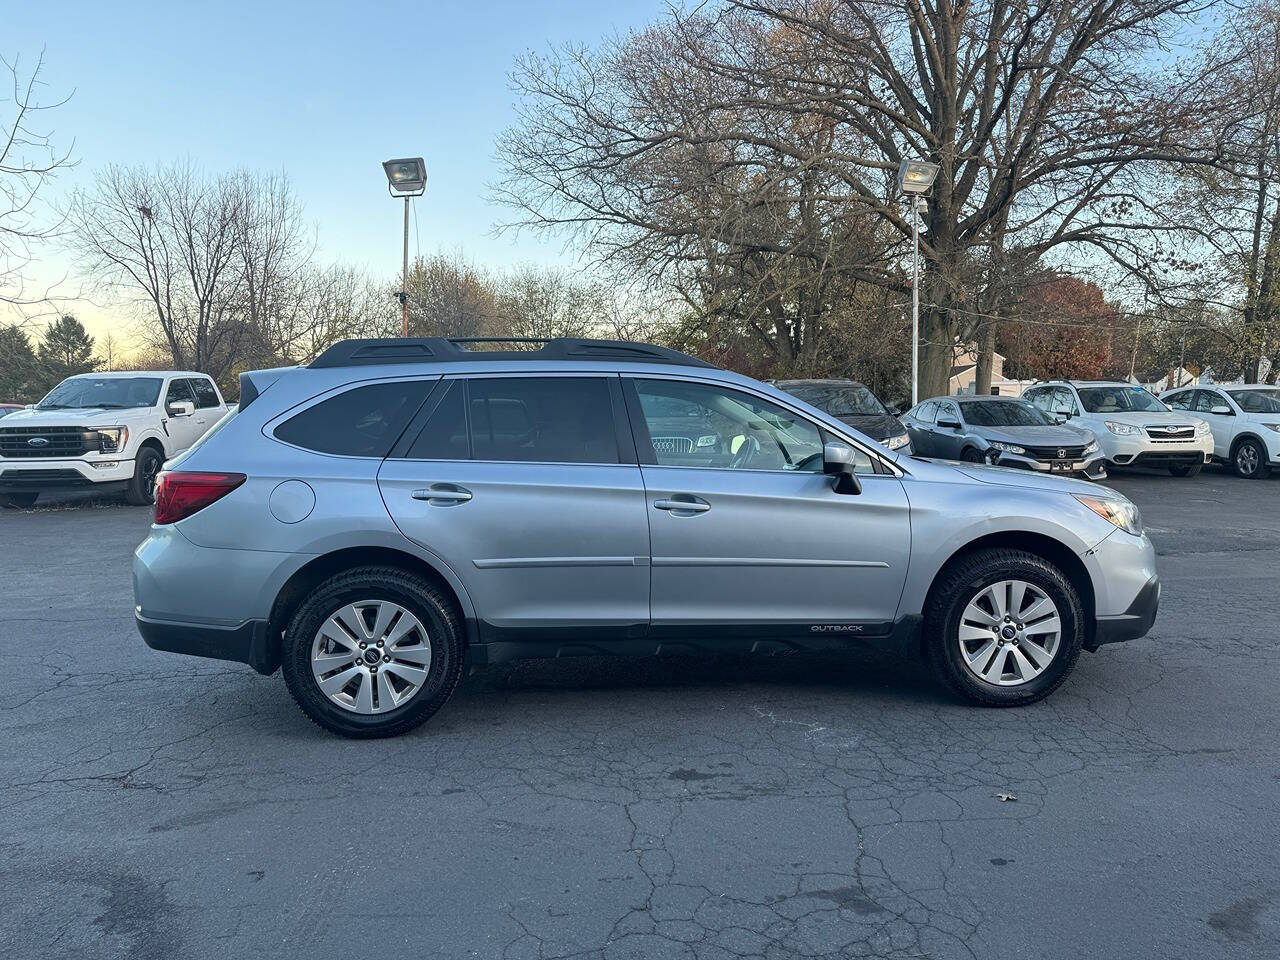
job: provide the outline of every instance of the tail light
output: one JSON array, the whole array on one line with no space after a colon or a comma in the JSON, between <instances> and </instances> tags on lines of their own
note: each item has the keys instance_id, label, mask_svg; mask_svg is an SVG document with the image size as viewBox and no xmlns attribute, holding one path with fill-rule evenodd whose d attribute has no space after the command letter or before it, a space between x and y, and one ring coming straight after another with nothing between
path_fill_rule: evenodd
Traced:
<instances>
[{"instance_id":1,"label":"tail light","mask_svg":"<svg viewBox=\"0 0 1280 960\"><path fill-rule=\"evenodd\" d=\"M239 473L184 472L162 472L157 479L154 520L156 524L170 524L186 518L220 499L245 482L247 475Z\"/></svg>"}]
</instances>

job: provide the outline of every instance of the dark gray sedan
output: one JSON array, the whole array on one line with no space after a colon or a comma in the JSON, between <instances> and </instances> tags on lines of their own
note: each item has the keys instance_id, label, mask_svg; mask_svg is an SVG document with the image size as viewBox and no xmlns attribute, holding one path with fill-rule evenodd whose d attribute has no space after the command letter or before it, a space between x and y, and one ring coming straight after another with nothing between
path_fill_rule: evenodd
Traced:
<instances>
[{"instance_id":1,"label":"dark gray sedan","mask_svg":"<svg viewBox=\"0 0 1280 960\"><path fill-rule=\"evenodd\" d=\"M953 460L990 463L1045 472L1083 475L1092 480L1105 479L1105 459L1092 433L1085 429L1059 423L1028 402L1016 398L972 396L968 397L938 397L922 402L903 416L902 421L910 436L912 449L916 455Z\"/></svg>"}]
</instances>

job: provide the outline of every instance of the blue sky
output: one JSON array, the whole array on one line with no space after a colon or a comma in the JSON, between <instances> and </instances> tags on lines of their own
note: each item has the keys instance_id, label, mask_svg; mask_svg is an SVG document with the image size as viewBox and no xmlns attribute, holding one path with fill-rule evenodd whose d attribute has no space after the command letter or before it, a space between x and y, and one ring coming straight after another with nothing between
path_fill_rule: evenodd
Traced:
<instances>
[{"instance_id":1,"label":"blue sky","mask_svg":"<svg viewBox=\"0 0 1280 960\"><path fill-rule=\"evenodd\" d=\"M499 266L521 261L565 262L559 242L490 236L504 211L485 202L486 187L499 173L493 161L494 136L512 121L513 98L507 78L516 55L560 42L593 42L651 21L665 8L661 0L435 3L381 2L215 2L14 2L5 4L0 50L29 64L44 47L48 98L75 91L70 102L49 116L59 143L74 141L78 167L60 177L48 199L58 198L107 162L151 164L190 156L213 171L238 167L287 171L318 228L322 257L353 262L388 275L398 272L402 208L387 195L380 162L391 157L422 155L429 169L429 189L416 210L421 251L460 249L476 261ZM86 305L76 309L97 333L114 324L117 314ZM39 278L60 275L66 263L56 250L44 248Z\"/></svg>"}]
</instances>

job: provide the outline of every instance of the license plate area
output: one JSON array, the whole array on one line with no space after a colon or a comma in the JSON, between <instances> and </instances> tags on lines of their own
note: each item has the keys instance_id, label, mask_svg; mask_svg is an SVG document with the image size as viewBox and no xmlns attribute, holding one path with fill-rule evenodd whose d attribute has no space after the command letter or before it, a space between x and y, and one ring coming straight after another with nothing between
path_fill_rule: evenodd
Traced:
<instances>
[{"instance_id":1,"label":"license plate area","mask_svg":"<svg viewBox=\"0 0 1280 960\"><path fill-rule=\"evenodd\" d=\"M1055 460L1051 462L1051 472L1070 472L1073 465L1071 461L1061 460Z\"/></svg>"}]
</instances>

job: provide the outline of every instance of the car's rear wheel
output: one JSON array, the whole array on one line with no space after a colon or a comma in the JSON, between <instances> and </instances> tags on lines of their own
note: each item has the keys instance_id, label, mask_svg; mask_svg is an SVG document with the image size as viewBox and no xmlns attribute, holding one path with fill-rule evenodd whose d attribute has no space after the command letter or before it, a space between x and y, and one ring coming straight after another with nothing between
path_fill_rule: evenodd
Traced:
<instances>
[{"instance_id":1,"label":"car's rear wheel","mask_svg":"<svg viewBox=\"0 0 1280 960\"><path fill-rule=\"evenodd\" d=\"M163 463L163 455L152 446L144 446L139 451L135 461L135 469L126 489L126 499L129 504L137 506L148 505L154 503L157 478Z\"/></svg>"},{"instance_id":2,"label":"car's rear wheel","mask_svg":"<svg viewBox=\"0 0 1280 960\"><path fill-rule=\"evenodd\" d=\"M39 496L38 492L23 492L17 493L0 494L0 506L14 508L28 508L35 504Z\"/></svg>"},{"instance_id":3,"label":"car's rear wheel","mask_svg":"<svg viewBox=\"0 0 1280 960\"><path fill-rule=\"evenodd\" d=\"M1232 466L1237 476L1247 479L1260 479L1265 477L1269 472L1266 453L1261 444L1255 439L1246 437L1237 444L1232 456Z\"/></svg>"},{"instance_id":4,"label":"car's rear wheel","mask_svg":"<svg viewBox=\"0 0 1280 960\"><path fill-rule=\"evenodd\" d=\"M395 567L361 567L338 574L318 585L297 609L286 628L282 664L289 691L306 714L325 730L353 738L389 737L405 733L427 720L449 699L461 676L463 632L451 598L422 577Z\"/></svg>"},{"instance_id":5,"label":"car's rear wheel","mask_svg":"<svg viewBox=\"0 0 1280 960\"><path fill-rule=\"evenodd\" d=\"M1168 468L1170 474L1176 477L1194 477L1200 474L1203 464L1198 463L1194 464L1170 464Z\"/></svg>"},{"instance_id":6,"label":"car's rear wheel","mask_svg":"<svg viewBox=\"0 0 1280 960\"><path fill-rule=\"evenodd\" d=\"M1080 596L1068 578L1055 565L1034 553L1013 549L987 549L965 556L945 571L930 594L925 613L926 653L936 675L947 687L971 703L986 706L1018 706L1041 700L1064 682L1078 658L1083 643L1085 624Z\"/></svg>"}]
</instances>

